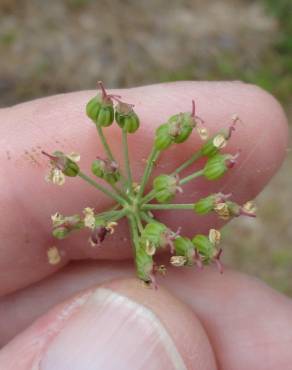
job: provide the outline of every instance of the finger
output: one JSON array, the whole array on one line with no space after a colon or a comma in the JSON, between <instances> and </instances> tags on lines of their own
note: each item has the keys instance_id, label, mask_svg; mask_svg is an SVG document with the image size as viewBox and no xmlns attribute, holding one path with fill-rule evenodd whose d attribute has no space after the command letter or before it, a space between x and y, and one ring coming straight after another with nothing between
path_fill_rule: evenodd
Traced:
<instances>
[{"instance_id":1,"label":"finger","mask_svg":"<svg viewBox=\"0 0 292 370\"><path fill-rule=\"evenodd\" d=\"M185 269L184 272L173 269L170 278L165 280L165 285L181 299L190 305L195 311L206 329L218 361L218 367L227 370L268 370L290 368L292 357L291 351L292 335L292 304L291 300L270 288L257 279L232 271L227 271L221 276L215 268L207 268L209 272L197 273ZM190 282L185 285L185 281Z\"/></svg>"},{"instance_id":2,"label":"finger","mask_svg":"<svg viewBox=\"0 0 292 370\"><path fill-rule=\"evenodd\" d=\"M192 308L203 324L210 339L220 369L229 370L271 370L277 368L289 368L292 358L290 349L292 338L292 304L290 300L255 279L242 274L227 270L221 275L211 268L207 268L203 271L196 271L192 269L180 269L170 268L166 277L159 279L160 287L164 285L175 295ZM52 306L78 292L95 284L100 284L109 279L129 276L133 274L131 267L128 262L105 262L93 263L77 264L68 267L64 270L43 282L3 299L0 305L0 323L7 340L14 334L28 326L38 316L43 314ZM9 329L7 322L16 324L13 330Z\"/></svg>"},{"instance_id":3,"label":"finger","mask_svg":"<svg viewBox=\"0 0 292 370\"><path fill-rule=\"evenodd\" d=\"M205 332L193 312L185 305L163 289L157 291L141 286L141 282L133 279L116 281L107 284L100 288L91 290L74 297L65 304L56 307L51 312L44 316L0 351L0 367L7 370L28 370L35 368L46 370L82 369L86 370L95 369L177 369L216 370L216 365L212 350Z\"/></svg>"},{"instance_id":4,"label":"finger","mask_svg":"<svg viewBox=\"0 0 292 370\"><path fill-rule=\"evenodd\" d=\"M0 232L2 237L1 252L0 294L4 294L23 287L44 277L62 266L51 267L47 262L46 250L57 242L51 238L49 216L57 211L66 214L80 213L85 206L95 206L97 210L105 209L111 202L79 179L69 180L64 188L56 188L45 183L43 177L47 163L40 155L41 148L50 151L60 149L66 152L77 151L83 154L82 168L88 169L92 160L98 155L102 155L102 149L97 139L94 127L85 116L84 109L86 102L94 93L84 92L53 97L39 100L3 110L1 116L0 138L4 141L0 149L3 166L1 166L0 188L2 193ZM191 99L196 99L198 114L204 118L209 128L214 131L227 125L234 113L238 114L243 122L236 132L230 143L229 150L233 153L241 149L241 155L238 167L222 180L215 184L199 181L187 187L183 201L196 199L210 191L221 190L234 193L235 199L241 202L255 196L274 173L282 161L286 144L286 120L280 106L270 95L255 87L239 83L181 83L154 86L118 91L126 101L132 102L141 118L141 129L130 143L130 151L134 169L134 179L139 180L145 164L144 160L152 146L154 128L175 112L189 110ZM90 248L87 242L88 236L83 232L59 244L64 256L63 263L71 259L98 258L118 258L130 256L127 223L121 222L118 232L106 241L101 248ZM159 216L172 227L184 226L183 232L193 232L193 225L196 224L196 231L206 231L214 220L209 218L196 219L183 212ZM194 135L188 143L168 151L161 159L158 171L168 171L190 155L199 144L199 139ZM109 140L116 156L121 159L120 131L116 128L112 127L107 130Z\"/></svg>"}]
</instances>

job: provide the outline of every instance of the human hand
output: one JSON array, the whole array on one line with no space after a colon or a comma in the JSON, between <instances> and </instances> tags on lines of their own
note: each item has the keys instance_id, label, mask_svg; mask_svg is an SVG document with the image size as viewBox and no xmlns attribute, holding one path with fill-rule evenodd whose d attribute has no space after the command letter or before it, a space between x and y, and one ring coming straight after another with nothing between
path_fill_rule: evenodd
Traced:
<instances>
[{"instance_id":1,"label":"human hand","mask_svg":"<svg viewBox=\"0 0 292 370\"><path fill-rule=\"evenodd\" d=\"M99 249L93 249L85 244L82 235L63 242L64 266L71 260L77 261L60 271L60 267L47 264L46 249L54 243L49 234L49 215L60 209L70 213L93 203L97 194L75 179L60 190L52 187L42 181L46 162L39 155L40 149L70 151L75 150L83 154L83 164L88 167L91 159L100 154L96 138L84 114L84 107L91 93L83 92L42 99L0 111L2 144L0 151L2 162L0 183L2 218L0 228L2 243L0 251L0 292L3 297L0 303L0 340L3 345L15 334L21 333L0 351L0 369L10 370L47 369L61 370L90 369L248 369L291 369L292 313L292 302L256 280L228 270L222 276L211 267L202 271L170 268L166 277L160 279L158 291L143 288L135 279L123 279L134 275L131 262L93 262L81 260L106 258L116 260L131 255L125 225ZM152 86L122 91L123 97L135 105L143 121L134 141L129 144L134 161L134 171L139 179L144 166L143 159L148 154L153 128L177 110L185 111L192 97L196 100L199 114L211 129L225 126L233 113L237 113L243 122L228 145L230 152L241 149L240 165L219 183L220 190L233 193L237 202L243 202L253 197L259 192L281 164L287 139L286 121L281 109L273 98L258 88L240 83L177 83ZM216 221L212 218L186 217L185 213L167 214L167 224L178 226L183 223L184 231L205 231ZM162 171L167 171L187 157L196 141L195 137L185 145L185 151L170 150L161 160ZM198 181L186 189L184 199L198 197L207 188L205 183ZM118 136L112 128L110 139L119 156ZM104 208L109 202L100 195L96 208ZM219 189L217 183L208 185L208 189ZM27 329L33 319L41 315L39 319Z\"/></svg>"}]
</instances>

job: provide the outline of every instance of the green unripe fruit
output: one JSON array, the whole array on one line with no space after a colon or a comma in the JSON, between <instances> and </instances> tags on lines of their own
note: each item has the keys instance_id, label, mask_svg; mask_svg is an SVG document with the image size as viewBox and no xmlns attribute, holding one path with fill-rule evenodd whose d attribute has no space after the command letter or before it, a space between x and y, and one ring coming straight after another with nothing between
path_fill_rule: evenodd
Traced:
<instances>
[{"instance_id":1,"label":"green unripe fruit","mask_svg":"<svg viewBox=\"0 0 292 370\"><path fill-rule=\"evenodd\" d=\"M212 244L208 237L204 235L201 234L197 234L192 240L192 242L199 253L203 258L205 262L209 262L213 257L216 251L216 248L214 244Z\"/></svg>"},{"instance_id":2,"label":"green unripe fruit","mask_svg":"<svg viewBox=\"0 0 292 370\"><path fill-rule=\"evenodd\" d=\"M194 204L194 211L199 214L203 215L207 214L213 210L214 208L214 204L216 197L215 195L210 195L210 196L203 198L202 198Z\"/></svg>"},{"instance_id":3,"label":"green unripe fruit","mask_svg":"<svg viewBox=\"0 0 292 370\"><path fill-rule=\"evenodd\" d=\"M175 250L177 255L186 257L187 261L186 262L187 265L193 265L194 259L193 259L195 252L195 248L192 242L189 238L180 236L176 238L174 242Z\"/></svg>"},{"instance_id":4,"label":"green unripe fruit","mask_svg":"<svg viewBox=\"0 0 292 370\"><path fill-rule=\"evenodd\" d=\"M89 118L91 118L95 124L99 126L104 127L110 126L113 122L114 118L114 111L113 104L111 100L106 98L103 98L99 95L97 95L88 102L86 106L86 112Z\"/></svg>"},{"instance_id":5,"label":"green unripe fruit","mask_svg":"<svg viewBox=\"0 0 292 370\"><path fill-rule=\"evenodd\" d=\"M115 115L115 119L117 123L125 132L129 133L133 133L137 131L139 127L140 124L138 115L137 115L133 109L133 105L128 104L120 101L116 108Z\"/></svg>"},{"instance_id":6,"label":"green unripe fruit","mask_svg":"<svg viewBox=\"0 0 292 370\"><path fill-rule=\"evenodd\" d=\"M115 119L119 126L128 133L134 133L138 130L140 123L139 119L137 115L134 111L130 111L130 112L126 114L116 111L115 115Z\"/></svg>"},{"instance_id":7,"label":"green unripe fruit","mask_svg":"<svg viewBox=\"0 0 292 370\"><path fill-rule=\"evenodd\" d=\"M154 144L156 149L160 150L164 150L171 146L171 145L174 141L174 140L173 136L170 135L169 130L169 124L166 123L158 127L156 131Z\"/></svg>"},{"instance_id":8,"label":"green unripe fruit","mask_svg":"<svg viewBox=\"0 0 292 370\"><path fill-rule=\"evenodd\" d=\"M150 282L151 280L151 276L150 276L153 270L153 261L152 257L148 255L143 247L141 247L137 250L136 255L136 264L137 274L140 279L146 282Z\"/></svg>"},{"instance_id":9,"label":"green unripe fruit","mask_svg":"<svg viewBox=\"0 0 292 370\"><path fill-rule=\"evenodd\" d=\"M173 116L168 120L169 126L169 131L174 140L175 143L181 143L187 140L195 126L195 122L193 118L190 113L181 113Z\"/></svg>"},{"instance_id":10,"label":"green unripe fruit","mask_svg":"<svg viewBox=\"0 0 292 370\"><path fill-rule=\"evenodd\" d=\"M112 103L108 103L110 104L102 105L101 107L96 120L96 124L102 127L107 127L111 125L113 123L114 119L114 109Z\"/></svg>"},{"instance_id":11,"label":"green unripe fruit","mask_svg":"<svg viewBox=\"0 0 292 370\"><path fill-rule=\"evenodd\" d=\"M103 179L108 182L112 184L116 183L120 178L120 174L116 166L112 164L115 163L109 160L104 160L99 158L99 159L94 160L92 163L91 169L93 174L98 177Z\"/></svg>"},{"instance_id":12,"label":"green unripe fruit","mask_svg":"<svg viewBox=\"0 0 292 370\"><path fill-rule=\"evenodd\" d=\"M212 157L218 153L220 149L224 148L226 146L227 142L227 135L226 133L223 129L222 131L214 136L206 142L203 146L201 150L202 155L210 157Z\"/></svg>"},{"instance_id":13,"label":"green unripe fruit","mask_svg":"<svg viewBox=\"0 0 292 370\"><path fill-rule=\"evenodd\" d=\"M149 222L145 227L141 236L142 243L144 243L148 242L156 248L157 248L165 246L166 242L165 236L166 234L167 228L164 224L157 222Z\"/></svg>"},{"instance_id":14,"label":"green unripe fruit","mask_svg":"<svg viewBox=\"0 0 292 370\"><path fill-rule=\"evenodd\" d=\"M53 236L58 239L62 239L66 238L70 233L70 230L67 228L62 226L57 228L52 231Z\"/></svg>"},{"instance_id":15,"label":"green unripe fruit","mask_svg":"<svg viewBox=\"0 0 292 370\"><path fill-rule=\"evenodd\" d=\"M69 177L73 177L77 176L80 170L78 164L66 156L63 152L57 151L56 150L53 154L56 158L55 163L56 167L60 169L63 173L65 175Z\"/></svg>"},{"instance_id":16,"label":"green unripe fruit","mask_svg":"<svg viewBox=\"0 0 292 370\"><path fill-rule=\"evenodd\" d=\"M105 173L105 169L106 165L104 160L101 159L97 159L92 162L91 170L94 175L100 178L103 178Z\"/></svg>"},{"instance_id":17,"label":"green unripe fruit","mask_svg":"<svg viewBox=\"0 0 292 370\"><path fill-rule=\"evenodd\" d=\"M153 182L153 188L156 192L155 196L156 200L160 203L166 203L168 202L175 196L177 188L177 178L174 176L162 174L155 178Z\"/></svg>"},{"instance_id":18,"label":"green unripe fruit","mask_svg":"<svg viewBox=\"0 0 292 370\"><path fill-rule=\"evenodd\" d=\"M106 181L111 184L114 184L120 180L120 174L117 170L116 172L110 173L106 173L104 176L105 181Z\"/></svg>"},{"instance_id":19,"label":"green unripe fruit","mask_svg":"<svg viewBox=\"0 0 292 370\"><path fill-rule=\"evenodd\" d=\"M78 165L73 161L69 159L68 160L66 163L66 165L63 171L64 174L69 177L73 177L77 176L80 170Z\"/></svg>"},{"instance_id":20,"label":"green unripe fruit","mask_svg":"<svg viewBox=\"0 0 292 370\"><path fill-rule=\"evenodd\" d=\"M87 116L93 120L96 123L98 116L102 103L100 95L97 95L89 101L86 106L86 112Z\"/></svg>"},{"instance_id":21,"label":"green unripe fruit","mask_svg":"<svg viewBox=\"0 0 292 370\"><path fill-rule=\"evenodd\" d=\"M220 178L225 174L228 169L226 162L231 156L229 155L224 155L216 154L215 156L210 158L207 162L204 168L203 173L205 177L209 180L216 180Z\"/></svg>"},{"instance_id":22,"label":"green unripe fruit","mask_svg":"<svg viewBox=\"0 0 292 370\"><path fill-rule=\"evenodd\" d=\"M218 148L214 146L213 142L213 138L211 138L205 143L201 149L201 152L203 156L206 156L211 157L218 153L219 149Z\"/></svg>"}]
</instances>

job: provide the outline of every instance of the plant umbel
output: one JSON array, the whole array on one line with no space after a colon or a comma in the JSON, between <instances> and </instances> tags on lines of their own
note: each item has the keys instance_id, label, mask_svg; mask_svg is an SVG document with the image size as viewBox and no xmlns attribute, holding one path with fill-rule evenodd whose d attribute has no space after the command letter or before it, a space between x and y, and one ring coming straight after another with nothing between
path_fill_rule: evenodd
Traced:
<instances>
[{"instance_id":1,"label":"plant umbel","mask_svg":"<svg viewBox=\"0 0 292 370\"><path fill-rule=\"evenodd\" d=\"M196 114L195 102L191 101L191 111L175 114L156 129L153 145L145 166L144 173L139 183L133 182L128 147L128 136L134 134L139 129L140 121L133 105L123 102L120 96L108 94L101 81L99 82L100 92L87 103L86 112L89 118L93 121L105 153L105 158L96 157L91 164L92 177L83 173L78 164L80 157L77 153L65 154L59 151L50 154L43 152L49 159L51 168L46 180L57 185L64 185L66 177L79 177L116 202L116 205L107 211L99 213L89 206L84 209L81 215L64 216L58 213L52 215L53 236L57 239L63 239L82 229L88 229L89 247L98 248L105 238L113 234L120 220L125 217L128 221L131 236L136 267L138 277L146 283L156 286L154 274L158 272L164 274L166 270L165 266L155 264L155 255L158 250L168 248L171 255L170 262L173 266L196 266L201 269L203 265L215 263L222 272L220 258L223 249L219 245L221 236L218 230L210 229L208 235L198 234L189 239L181 234L181 229L174 231L154 217L155 210L175 211L188 210L202 216L213 212L224 220L243 215L255 217L255 207L251 201L242 206L231 200L232 194L215 193L187 204L172 203L177 193L183 192L183 185L202 177L209 181L214 181L224 176L237 162L239 154L221 153L230 139L239 118L235 116L229 126L209 138L208 132L203 121ZM183 163L170 174L161 174L154 178L150 192L145 191L150 179L154 165L158 160L161 153L174 145L178 145L188 140L194 130L202 140L201 147L196 151ZM115 122L121 131L124 160L124 174L115 158L104 134L104 130ZM61 253L57 247L53 246L48 251L49 264L58 264L61 260ZM206 158L204 166L187 176L183 176L184 170L188 169L200 158Z\"/></svg>"}]
</instances>

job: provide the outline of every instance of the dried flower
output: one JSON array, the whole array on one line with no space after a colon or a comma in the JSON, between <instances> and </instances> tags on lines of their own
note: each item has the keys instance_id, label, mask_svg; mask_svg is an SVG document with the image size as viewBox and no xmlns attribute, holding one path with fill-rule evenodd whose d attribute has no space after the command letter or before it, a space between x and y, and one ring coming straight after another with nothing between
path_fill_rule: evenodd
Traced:
<instances>
[{"instance_id":1,"label":"dried flower","mask_svg":"<svg viewBox=\"0 0 292 370\"><path fill-rule=\"evenodd\" d=\"M62 186L65 182L65 176L63 172L59 169L53 166L52 166L49 173L45 178L47 182L53 183L55 185Z\"/></svg>"},{"instance_id":2,"label":"dried flower","mask_svg":"<svg viewBox=\"0 0 292 370\"><path fill-rule=\"evenodd\" d=\"M207 140L209 136L209 134L208 130L204 127L197 127L197 131L200 137L203 141Z\"/></svg>"},{"instance_id":3,"label":"dried flower","mask_svg":"<svg viewBox=\"0 0 292 370\"><path fill-rule=\"evenodd\" d=\"M53 246L48 249L47 253L49 264L54 265L56 265L60 263L61 261L61 256L59 251L56 246Z\"/></svg>"},{"instance_id":4,"label":"dried flower","mask_svg":"<svg viewBox=\"0 0 292 370\"><path fill-rule=\"evenodd\" d=\"M110 221L112 222L108 222L105 226L106 230L111 234L113 234L115 230L115 227L119 224L116 222Z\"/></svg>"},{"instance_id":5,"label":"dried flower","mask_svg":"<svg viewBox=\"0 0 292 370\"><path fill-rule=\"evenodd\" d=\"M65 217L59 213L57 212L51 216L51 220L52 220L53 227L57 227L62 225L65 221Z\"/></svg>"},{"instance_id":6,"label":"dried flower","mask_svg":"<svg viewBox=\"0 0 292 370\"><path fill-rule=\"evenodd\" d=\"M209 232L209 238L210 242L214 245L218 245L219 244L221 239L221 235L220 231L219 231L215 229L210 229Z\"/></svg>"},{"instance_id":7,"label":"dried flower","mask_svg":"<svg viewBox=\"0 0 292 370\"><path fill-rule=\"evenodd\" d=\"M170 262L173 266L178 267L180 267L185 265L187 261L187 258L184 256L173 256L170 258Z\"/></svg>"},{"instance_id":8,"label":"dried flower","mask_svg":"<svg viewBox=\"0 0 292 370\"><path fill-rule=\"evenodd\" d=\"M95 227L95 216L94 209L89 207L85 207L83 211L84 215L84 223L85 227L89 228L90 229L94 229Z\"/></svg>"},{"instance_id":9,"label":"dried flower","mask_svg":"<svg viewBox=\"0 0 292 370\"><path fill-rule=\"evenodd\" d=\"M249 201L243 205L241 209L241 214L247 215L253 217L257 216L256 215L257 208L255 204L251 201Z\"/></svg>"}]
</instances>

